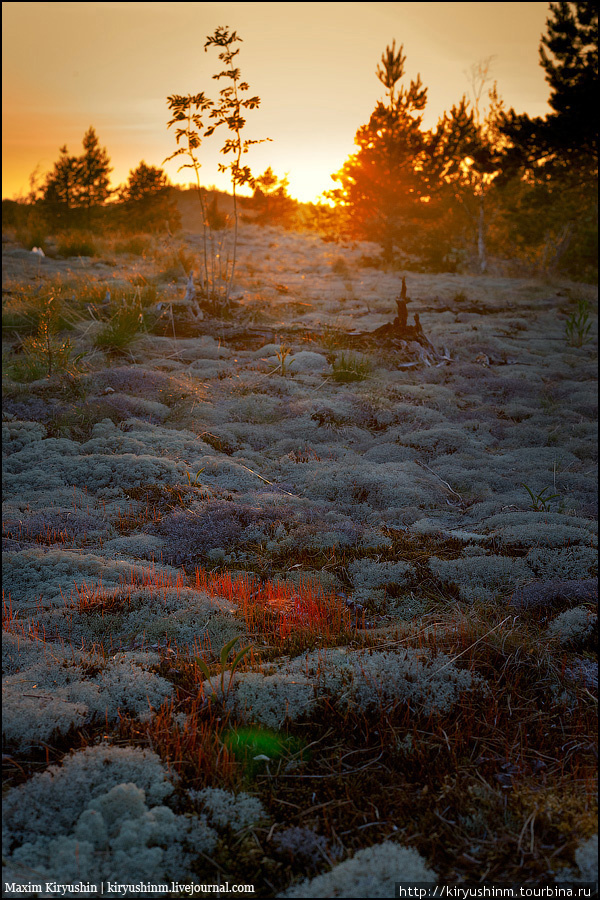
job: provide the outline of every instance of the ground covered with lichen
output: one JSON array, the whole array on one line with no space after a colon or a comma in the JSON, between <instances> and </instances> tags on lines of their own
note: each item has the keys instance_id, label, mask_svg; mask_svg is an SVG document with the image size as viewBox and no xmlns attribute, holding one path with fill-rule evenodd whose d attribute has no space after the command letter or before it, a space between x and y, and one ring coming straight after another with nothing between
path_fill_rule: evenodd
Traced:
<instances>
[{"instance_id":1,"label":"ground covered with lichen","mask_svg":"<svg viewBox=\"0 0 600 900\"><path fill-rule=\"evenodd\" d=\"M241 230L233 301L224 315L185 298L190 270L199 278L200 238L98 240L97 257L38 256L8 240L3 243L3 730L5 769L4 880L16 886L36 880L253 883L258 896L393 896L394 881L547 883L593 879L596 820L597 593L597 291L589 285L538 279L385 271L373 265L375 248L246 224ZM415 344L372 341L367 334L392 320L403 274L414 313L437 354L426 358Z\"/></svg>"}]
</instances>

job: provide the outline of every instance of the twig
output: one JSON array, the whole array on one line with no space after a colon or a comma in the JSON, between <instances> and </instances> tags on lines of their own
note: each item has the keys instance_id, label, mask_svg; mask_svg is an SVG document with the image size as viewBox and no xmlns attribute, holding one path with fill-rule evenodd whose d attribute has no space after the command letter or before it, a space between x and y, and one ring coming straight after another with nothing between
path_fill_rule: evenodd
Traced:
<instances>
[{"instance_id":1,"label":"twig","mask_svg":"<svg viewBox=\"0 0 600 900\"><path fill-rule=\"evenodd\" d=\"M461 502L464 502L462 496L451 487L448 482L447 482L434 472L430 467L420 461L416 461L418 465L428 470L432 475L449 489L453 494L459 498Z\"/></svg>"},{"instance_id":2,"label":"twig","mask_svg":"<svg viewBox=\"0 0 600 900\"><path fill-rule=\"evenodd\" d=\"M290 774L280 775L281 778L312 779L337 778L342 777L362 771L379 761L384 754L384 750L379 756L360 767L353 769L347 769L341 772L333 772L329 774L319 775L320 774L310 775L296 775Z\"/></svg>"},{"instance_id":3,"label":"twig","mask_svg":"<svg viewBox=\"0 0 600 900\"><path fill-rule=\"evenodd\" d=\"M444 669L455 662L459 658L503 625L507 621L513 617L507 616L504 620L470 645L464 650L459 653L438 669L431 673L430 678L437 674Z\"/></svg>"},{"instance_id":4,"label":"twig","mask_svg":"<svg viewBox=\"0 0 600 900\"><path fill-rule=\"evenodd\" d=\"M296 499L302 499L297 495L295 495L285 490L257 473L253 470L246 466L240 463L240 467L246 470L258 478L271 486L275 487L282 492Z\"/></svg>"}]
</instances>

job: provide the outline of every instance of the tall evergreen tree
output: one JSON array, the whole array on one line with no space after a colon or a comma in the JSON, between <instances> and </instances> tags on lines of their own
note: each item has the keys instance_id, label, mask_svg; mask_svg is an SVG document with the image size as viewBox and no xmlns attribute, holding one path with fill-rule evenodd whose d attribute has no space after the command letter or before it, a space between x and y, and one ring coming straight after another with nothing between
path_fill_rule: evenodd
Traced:
<instances>
[{"instance_id":1,"label":"tall evergreen tree","mask_svg":"<svg viewBox=\"0 0 600 900\"><path fill-rule=\"evenodd\" d=\"M98 138L92 126L83 137L83 154L79 157L70 155L66 146L60 148L60 155L51 172L47 175L42 194L42 204L50 218L56 224L63 226L79 224L81 220L81 211L84 211L86 224L90 224L92 208L103 204L110 195L109 176L111 169L106 149L100 147Z\"/></svg>"},{"instance_id":2,"label":"tall evergreen tree","mask_svg":"<svg viewBox=\"0 0 600 900\"><path fill-rule=\"evenodd\" d=\"M427 99L427 90L423 87L419 76L406 88L398 85L404 74L405 58L402 44L397 51L394 43L386 48L375 74L388 92L385 101L379 101L367 125L360 127L354 140L359 149L345 163L340 171L331 177L342 186L330 192L329 196L346 210L350 232L356 236L373 240L381 244L386 258L392 257L394 247L400 245L407 250L412 244L412 221L418 214L425 187L420 169L420 164L425 148L424 136L421 130L422 115Z\"/></svg>"},{"instance_id":3,"label":"tall evergreen tree","mask_svg":"<svg viewBox=\"0 0 600 900\"><path fill-rule=\"evenodd\" d=\"M78 205L79 193L80 165L78 158L69 154L67 146L65 145L59 149L60 155L52 170L46 177L42 192L43 204L46 209L51 215L64 224L68 224L71 211Z\"/></svg>"},{"instance_id":4,"label":"tall evergreen tree","mask_svg":"<svg viewBox=\"0 0 600 900\"><path fill-rule=\"evenodd\" d=\"M506 116L501 130L512 144L505 157L504 175L507 212L507 233L514 243L524 245L545 271L559 268L573 277L592 278L597 274L597 195L598 17L596 4L585 2L551 2L546 32L541 39L539 54L550 88L549 104L552 110L545 118L516 114L512 109Z\"/></svg>"},{"instance_id":5,"label":"tall evergreen tree","mask_svg":"<svg viewBox=\"0 0 600 900\"><path fill-rule=\"evenodd\" d=\"M499 129L504 119L503 103L499 96L496 83L487 92L487 103L485 97L486 85L489 81L489 60L485 60L471 67L472 101L464 96L459 104L452 107L450 114L445 113L429 140L429 146L433 149L432 161L439 164L432 168L438 183L432 186L432 194L438 191L443 195L449 191L467 223L468 243L476 244L479 272L484 273L487 268L487 235L490 217L490 199L495 181L500 174L506 139Z\"/></svg>"},{"instance_id":6,"label":"tall evergreen tree","mask_svg":"<svg viewBox=\"0 0 600 900\"><path fill-rule=\"evenodd\" d=\"M540 47L540 63L544 69L550 88L549 104L553 111L544 118L516 114L511 109L503 130L513 143L514 149L508 160L514 164L539 169L545 167L544 175L575 166L592 175L596 169L598 157L597 136L598 82L598 14L596 5L588 2L550 2L550 14L547 20L547 33L542 35Z\"/></svg>"},{"instance_id":7,"label":"tall evergreen tree","mask_svg":"<svg viewBox=\"0 0 600 900\"><path fill-rule=\"evenodd\" d=\"M591 154L597 161L598 58L598 14L596 5L588 2L561 2L550 4L551 16L547 21L548 34L541 37L540 60L551 89L549 103L554 112L548 119L548 125L557 148L577 148L580 153Z\"/></svg>"},{"instance_id":8,"label":"tall evergreen tree","mask_svg":"<svg viewBox=\"0 0 600 900\"><path fill-rule=\"evenodd\" d=\"M106 148L101 148L94 128L90 126L83 139L83 146L84 152L80 159L79 179L80 203L86 209L88 224L90 220L90 212L93 206L101 206L108 198L111 192L109 174L112 170Z\"/></svg>"}]
</instances>

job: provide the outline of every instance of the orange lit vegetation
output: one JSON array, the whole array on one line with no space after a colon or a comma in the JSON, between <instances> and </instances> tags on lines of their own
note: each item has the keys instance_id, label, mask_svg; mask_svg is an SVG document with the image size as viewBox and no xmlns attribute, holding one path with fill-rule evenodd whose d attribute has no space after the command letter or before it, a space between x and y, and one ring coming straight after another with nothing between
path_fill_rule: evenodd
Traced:
<instances>
[{"instance_id":1,"label":"orange lit vegetation","mask_svg":"<svg viewBox=\"0 0 600 900\"><path fill-rule=\"evenodd\" d=\"M265 639L268 646L280 650L293 648L297 651L318 645L333 645L356 638L357 631L361 624L346 606L342 599L311 581L302 581L297 584L276 580L262 581L246 573L232 576L231 572L213 573L197 568L193 578L189 580L183 571L174 574L154 568L147 570L132 570L128 579L122 579L117 586L106 587L102 583L74 585L69 597L64 597L66 607L78 614L111 614L130 608L132 601L132 595L142 589L147 593L149 598L180 591L190 585L212 598L222 598L237 606L251 636ZM8 628L19 616L13 614L10 598L5 603L4 615Z\"/></svg>"},{"instance_id":2,"label":"orange lit vegetation","mask_svg":"<svg viewBox=\"0 0 600 900\"><path fill-rule=\"evenodd\" d=\"M220 596L239 606L250 634L265 636L277 646L291 644L297 649L320 643L331 645L350 638L356 635L357 625L342 599L332 593L328 593L312 581L302 581L298 584L268 580L263 582L245 573L234 577L228 572L217 574L196 568L195 587L211 596Z\"/></svg>"}]
</instances>

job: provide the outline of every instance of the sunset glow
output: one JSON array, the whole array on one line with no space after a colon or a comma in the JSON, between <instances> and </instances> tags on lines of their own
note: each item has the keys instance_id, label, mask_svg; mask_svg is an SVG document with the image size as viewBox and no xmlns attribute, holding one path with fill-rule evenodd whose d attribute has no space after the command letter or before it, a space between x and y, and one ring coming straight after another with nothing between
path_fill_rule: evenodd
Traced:
<instances>
[{"instance_id":1,"label":"sunset glow","mask_svg":"<svg viewBox=\"0 0 600 900\"><path fill-rule=\"evenodd\" d=\"M420 74L429 96L423 124L429 127L469 89L467 73L471 65L492 56L491 73L507 106L532 115L546 115L548 91L538 57L538 45L549 9L546 2L430 3L235 3L93 2L89 3L3 2L3 197L25 196L33 171L42 176L54 166L61 145L79 153L83 134L92 124L111 158L113 188L122 183L141 160L158 167L174 148L174 135L167 130L166 96L173 93L217 92L212 77L218 66L215 52L203 52L204 38L222 23L236 30L241 37L239 64L252 92L261 98L261 108L248 113L245 137L272 140L252 147L245 160L258 175L270 165L278 177L288 176L290 195L307 202L334 186L330 177L352 152L355 132L367 120L382 91L374 72L384 47L394 39L405 46L407 79ZM218 133L201 148L203 182L227 190L229 181L218 170L221 139ZM175 161L164 167L173 183L189 183L189 169L178 173Z\"/></svg>"}]
</instances>

